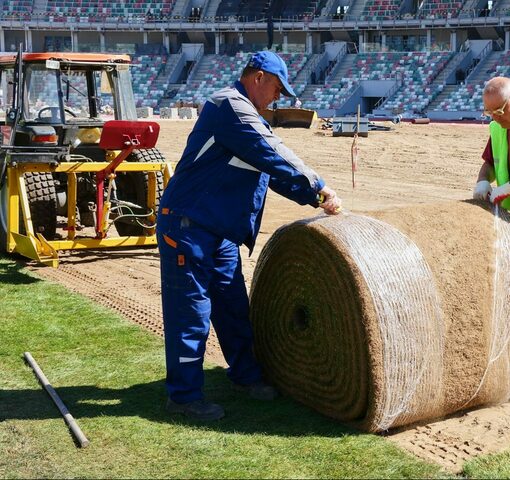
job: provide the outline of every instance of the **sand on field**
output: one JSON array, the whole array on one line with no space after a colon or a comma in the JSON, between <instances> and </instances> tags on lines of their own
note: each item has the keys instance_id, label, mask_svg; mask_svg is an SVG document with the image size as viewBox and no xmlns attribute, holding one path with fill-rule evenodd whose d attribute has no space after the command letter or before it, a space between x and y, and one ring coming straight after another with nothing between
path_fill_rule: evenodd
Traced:
<instances>
[{"instance_id":1,"label":"sand on field","mask_svg":"<svg viewBox=\"0 0 510 480\"><path fill-rule=\"evenodd\" d=\"M332 132L319 129L275 129L275 133L308 164L322 175L328 186L334 188L343 200L344 208L355 212L385 209L423 203L430 204L447 200L462 200L470 197L481 162L481 154L487 141L488 125L433 124L421 125L402 123L397 125L388 124L393 130L386 132L372 131L367 138L359 138L360 149L354 189L352 185L351 158L352 138L330 136ZM109 307L158 334L162 334L159 275L159 261L156 249L139 249L132 251L100 252L76 252L61 254L61 264L58 270L32 266L40 275L58 282ZM495 451L507 444L510 419L510 406L503 406L479 410L441 422L409 429L390 435L390 439L421 457L438 462L457 472L464 461L474 455ZM284 223L316 215L319 211L311 207L303 207L270 192L267 200L265 214L257 244L252 256L248 257L246 248L242 248L245 278L249 288L257 259L263 245L274 231ZM161 130L158 147L170 162L178 162L194 121L160 120ZM220 365L224 364L216 338L212 335L208 344L207 359Z\"/></svg>"}]
</instances>

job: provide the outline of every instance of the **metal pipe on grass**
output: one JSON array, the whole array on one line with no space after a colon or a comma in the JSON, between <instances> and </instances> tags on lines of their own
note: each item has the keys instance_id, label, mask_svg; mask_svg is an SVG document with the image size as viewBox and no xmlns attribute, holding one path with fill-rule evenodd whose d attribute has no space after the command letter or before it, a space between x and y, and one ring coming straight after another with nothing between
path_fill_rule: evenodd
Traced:
<instances>
[{"instance_id":1,"label":"metal pipe on grass","mask_svg":"<svg viewBox=\"0 0 510 480\"><path fill-rule=\"evenodd\" d=\"M78 442L80 447L84 448L90 443L78 425L76 421L60 398L37 363L29 352L24 352L24 358L33 370L39 381L56 405L73 434Z\"/></svg>"}]
</instances>

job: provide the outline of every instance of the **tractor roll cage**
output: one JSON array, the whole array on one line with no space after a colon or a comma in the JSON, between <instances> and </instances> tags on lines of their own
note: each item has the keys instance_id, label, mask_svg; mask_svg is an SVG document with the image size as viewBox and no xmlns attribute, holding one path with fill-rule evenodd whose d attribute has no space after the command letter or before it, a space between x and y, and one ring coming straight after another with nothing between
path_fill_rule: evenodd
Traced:
<instances>
[{"instance_id":1,"label":"tractor roll cage","mask_svg":"<svg viewBox=\"0 0 510 480\"><path fill-rule=\"evenodd\" d=\"M101 54L79 53L65 52L67 53L48 52L44 53L22 53L22 59L24 63L28 63L37 62L42 63L47 61L45 60L54 60L63 63L80 63L84 65L106 65L110 64L114 66L124 63L129 65L131 60L129 55ZM0 55L0 66L8 65L13 67L19 54L4 54Z\"/></svg>"}]
</instances>

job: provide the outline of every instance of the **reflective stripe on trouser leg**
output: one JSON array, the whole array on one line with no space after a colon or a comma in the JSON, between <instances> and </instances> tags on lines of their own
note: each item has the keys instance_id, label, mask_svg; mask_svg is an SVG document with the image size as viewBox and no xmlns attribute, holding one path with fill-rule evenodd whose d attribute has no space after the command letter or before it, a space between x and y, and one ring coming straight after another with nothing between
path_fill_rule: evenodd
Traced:
<instances>
[{"instance_id":1,"label":"reflective stripe on trouser leg","mask_svg":"<svg viewBox=\"0 0 510 480\"><path fill-rule=\"evenodd\" d=\"M253 337L251 325L249 321L249 302L242 270L241 259L239 253L239 247L230 241L224 240L218 249L215 256L215 272L210 285L211 311L211 319L225 358L229 366L227 374L234 383L245 384L253 383L261 378L261 370L255 360L253 352Z\"/></svg>"}]
</instances>

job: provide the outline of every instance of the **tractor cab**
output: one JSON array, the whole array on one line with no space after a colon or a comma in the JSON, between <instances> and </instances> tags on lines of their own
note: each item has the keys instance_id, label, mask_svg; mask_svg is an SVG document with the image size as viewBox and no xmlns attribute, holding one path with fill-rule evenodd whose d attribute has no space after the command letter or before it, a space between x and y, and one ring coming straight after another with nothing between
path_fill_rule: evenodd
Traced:
<instances>
[{"instance_id":1,"label":"tractor cab","mask_svg":"<svg viewBox=\"0 0 510 480\"><path fill-rule=\"evenodd\" d=\"M155 213L161 192L171 172L161 153L154 146L160 126L152 122L138 122L130 72L130 58L126 55L78 53L20 53L16 54L0 54L0 118L1 122L0 171L0 249L25 255L32 258L52 257L46 262L55 265L56 251L79 248L96 248L155 244ZM92 238L87 238L86 231L93 228Z\"/></svg>"},{"instance_id":2,"label":"tractor cab","mask_svg":"<svg viewBox=\"0 0 510 480\"><path fill-rule=\"evenodd\" d=\"M40 144L70 146L72 150L82 143L89 143L94 136L88 129L101 128L107 120L137 120L136 112L129 68L130 58L125 55L118 55L73 53L59 54L54 52L38 54L24 53L20 75L15 55L0 55L0 80L6 125L14 129L14 145L36 145ZM10 133L10 128L3 131ZM7 139L4 133L3 142Z\"/></svg>"}]
</instances>

